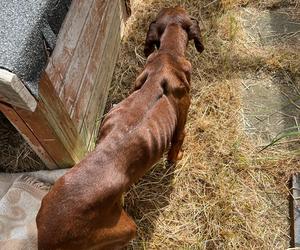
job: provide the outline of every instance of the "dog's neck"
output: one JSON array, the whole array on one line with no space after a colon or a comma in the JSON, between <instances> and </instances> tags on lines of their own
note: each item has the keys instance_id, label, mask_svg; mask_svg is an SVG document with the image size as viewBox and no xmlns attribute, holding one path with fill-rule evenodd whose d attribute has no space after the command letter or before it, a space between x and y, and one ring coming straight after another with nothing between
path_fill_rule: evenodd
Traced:
<instances>
[{"instance_id":1,"label":"dog's neck","mask_svg":"<svg viewBox=\"0 0 300 250\"><path fill-rule=\"evenodd\" d=\"M179 56L185 56L185 53L188 40L188 36L186 32L182 27L181 25L177 24L169 24L166 28L160 40L160 46L159 50L164 50L171 51Z\"/></svg>"}]
</instances>

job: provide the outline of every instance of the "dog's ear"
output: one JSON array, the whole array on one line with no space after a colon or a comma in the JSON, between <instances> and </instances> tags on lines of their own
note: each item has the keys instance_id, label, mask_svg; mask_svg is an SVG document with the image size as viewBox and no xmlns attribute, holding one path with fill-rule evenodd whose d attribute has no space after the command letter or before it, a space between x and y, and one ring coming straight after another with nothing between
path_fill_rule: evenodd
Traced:
<instances>
[{"instance_id":1,"label":"dog's ear","mask_svg":"<svg viewBox=\"0 0 300 250\"><path fill-rule=\"evenodd\" d=\"M198 21L196 19L192 18L191 17L192 23L188 29L188 34L189 40L194 40L194 43L196 48L199 53L203 52L204 48L202 40L201 33Z\"/></svg>"},{"instance_id":2,"label":"dog's ear","mask_svg":"<svg viewBox=\"0 0 300 250\"><path fill-rule=\"evenodd\" d=\"M155 21L151 23L148 30L146 40L145 42L144 53L147 58L155 49L155 45L157 48L158 49L160 45L158 30L157 23L156 25Z\"/></svg>"}]
</instances>

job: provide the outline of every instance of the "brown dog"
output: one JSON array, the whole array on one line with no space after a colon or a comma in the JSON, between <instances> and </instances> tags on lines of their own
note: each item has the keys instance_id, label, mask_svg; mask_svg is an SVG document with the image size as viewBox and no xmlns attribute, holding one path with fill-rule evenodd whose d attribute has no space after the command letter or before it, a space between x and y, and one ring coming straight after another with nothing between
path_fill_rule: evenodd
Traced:
<instances>
[{"instance_id":1,"label":"brown dog","mask_svg":"<svg viewBox=\"0 0 300 250\"><path fill-rule=\"evenodd\" d=\"M109 112L103 122L100 132L100 140L95 150L58 180L43 200L37 219L39 249L119 249L125 246L135 236L136 226L123 210L120 202L122 194L135 182L141 177L160 159L171 143L168 158L171 162L175 162L180 157L184 134L184 128L190 101L189 93L191 65L184 57L186 47L189 40L193 39L196 47L199 52L203 50L198 23L189 17L185 10L179 7L162 9L155 22L151 23L147 36L145 47L146 56L152 53L148 59L144 70L137 79L134 92ZM153 53L156 45L158 51Z\"/></svg>"}]
</instances>

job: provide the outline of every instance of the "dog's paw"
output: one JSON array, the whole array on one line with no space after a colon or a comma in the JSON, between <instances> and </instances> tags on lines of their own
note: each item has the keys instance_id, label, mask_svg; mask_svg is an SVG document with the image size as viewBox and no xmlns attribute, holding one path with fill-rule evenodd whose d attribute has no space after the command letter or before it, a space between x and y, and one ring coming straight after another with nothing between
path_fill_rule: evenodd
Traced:
<instances>
[{"instance_id":1,"label":"dog's paw","mask_svg":"<svg viewBox=\"0 0 300 250\"><path fill-rule=\"evenodd\" d=\"M170 164L176 164L176 162L182 159L183 155L183 151L181 150L177 153L169 153L167 159Z\"/></svg>"},{"instance_id":2,"label":"dog's paw","mask_svg":"<svg viewBox=\"0 0 300 250\"><path fill-rule=\"evenodd\" d=\"M177 161L181 160L183 157L183 150L180 150L177 155Z\"/></svg>"}]
</instances>

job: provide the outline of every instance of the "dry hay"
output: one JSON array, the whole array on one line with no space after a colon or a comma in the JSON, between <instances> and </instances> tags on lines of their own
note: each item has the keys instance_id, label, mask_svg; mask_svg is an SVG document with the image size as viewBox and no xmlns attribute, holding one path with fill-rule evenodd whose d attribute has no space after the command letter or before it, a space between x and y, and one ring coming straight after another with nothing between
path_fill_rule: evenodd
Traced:
<instances>
[{"instance_id":1,"label":"dry hay","mask_svg":"<svg viewBox=\"0 0 300 250\"><path fill-rule=\"evenodd\" d=\"M0 111L0 172L25 172L38 170L45 169L44 165L39 158L33 151L18 132Z\"/></svg>"},{"instance_id":2,"label":"dry hay","mask_svg":"<svg viewBox=\"0 0 300 250\"><path fill-rule=\"evenodd\" d=\"M168 168L163 161L158 164L128 192L125 202L127 211L136 221L138 228L138 238L131 243L130 249L280 249L287 248L289 243L288 196L288 189L287 185L290 174L296 171L300 165L297 156L282 147L276 147L260 153L259 148L246 136L241 119L241 87L240 78L242 74L260 69L267 72L284 71L299 78L299 51L286 48L271 48L266 51L244 47L243 36L240 32L238 20L233 15L240 6L249 5L258 8L270 8L280 6L280 1L270 0L261 1L231 0L213 1L183 0L179 1L131 0L132 15L128 22L113 80L108 103L108 108L127 96L137 75L144 66L143 45L148 25L161 7L179 4L185 7L189 13L198 19L204 31L205 52L199 56L190 42L187 55L193 65L192 82L192 101L187 124L187 135L184 145L185 152L184 157L175 167ZM290 1L291 7L296 8L298 3Z\"/></svg>"}]
</instances>

